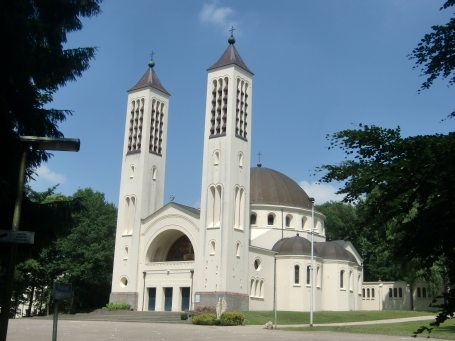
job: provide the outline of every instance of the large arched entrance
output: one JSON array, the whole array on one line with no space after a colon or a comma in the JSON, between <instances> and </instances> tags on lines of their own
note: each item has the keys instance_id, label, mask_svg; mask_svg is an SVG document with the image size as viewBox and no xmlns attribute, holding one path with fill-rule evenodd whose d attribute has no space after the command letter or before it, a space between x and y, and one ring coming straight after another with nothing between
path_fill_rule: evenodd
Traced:
<instances>
[{"instance_id":1,"label":"large arched entrance","mask_svg":"<svg viewBox=\"0 0 455 341\"><path fill-rule=\"evenodd\" d=\"M190 297L192 291L195 253L191 237L180 230L174 229L168 229L155 236L149 246L146 253L144 277L145 291L146 296L144 310L159 311L183 311L190 308L191 301Z\"/></svg>"}]
</instances>

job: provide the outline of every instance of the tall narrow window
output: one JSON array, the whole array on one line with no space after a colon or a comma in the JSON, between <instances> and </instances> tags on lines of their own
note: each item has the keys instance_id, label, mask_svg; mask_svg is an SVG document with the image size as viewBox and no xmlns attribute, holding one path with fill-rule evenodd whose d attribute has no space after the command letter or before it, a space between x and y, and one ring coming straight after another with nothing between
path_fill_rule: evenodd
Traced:
<instances>
[{"instance_id":1,"label":"tall narrow window","mask_svg":"<svg viewBox=\"0 0 455 341\"><path fill-rule=\"evenodd\" d=\"M392 288L389 288L389 298L392 298L393 296Z\"/></svg>"},{"instance_id":2,"label":"tall narrow window","mask_svg":"<svg viewBox=\"0 0 455 341\"><path fill-rule=\"evenodd\" d=\"M400 287L398 292L399 294L399 298L402 298L403 294L402 293L402 288Z\"/></svg>"},{"instance_id":3,"label":"tall narrow window","mask_svg":"<svg viewBox=\"0 0 455 341\"><path fill-rule=\"evenodd\" d=\"M211 251L210 249L210 255L214 255L216 250L216 245L215 241L212 240L210 243L211 249L210 247Z\"/></svg>"},{"instance_id":4,"label":"tall narrow window","mask_svg":"<svg viewBox=\"0 0 455 341\"><path fill-rule=\"evenodd\" d=\"M240 198L239 200L240 193L240 189L237 185L235 188L234 195L234 228L238 228L239 226L239 221L240 215L239 217L240 205Z\"/></svg>"},{"instance_id":5,"label":"tall narrow window","mask_svg":"<svg viewBox=\"0 0 455 341\"><path fill-rule=\"evenodd\" d=\"M394 298L398 297L397 290L397 288L392 289L394 290Z\"/></svg>"},{"instance_id":6,"label":"tall narrow window","mask_svg":"<svg viewBox=\"0 0 455 341\"><path fill-rule=\"evenodd\" d=\"M370 288L367 288L367 298L370 298Z\"/></svg>"},{"instance_id":7,"label":"tall narrow window","mask_svg":"<svg viewBox=\"0 0 455 341\"><path fill-rule=\"evenodd\" d=\"M154 166L152 168L152 180L156 180L157 176L157 168L158 167Z\"/></svg>"},{"instance_id":8,"label":"tall narrow window","mask_svg":"<svg viewBox=\"0 0 455 341\"><path fill-rule=\"evenodd\" d=\"M294 268L294 284L299 284L300 274L300 269L299 265L295 265Z\"/></svg>"},{"instance_id":9,"label":"tall narrow window","mask_svg":"<svg viewBox=\"0 0 455 341\"><path fill-rule=\"evenodd\" d=\"M374 298L375 296L375 290L373 287L371 290L371 297Z\"/></svg>"},{"instance_id":10,"label":"tall narrow window","mask_svg":"<svg viewBox=\"0 0 455 341\"><path fill-rule=\"evenodd\" d=\"M255 297L255 280L253 279L251 279L250 288L250 297Z\"/></svg>"},{"instance_id":11,"label":"tall narrow window","mask_svg":"<svg viewBox=\"0 0 455 341\"><path fill-rule=\"evenodd\" d=\"M221 212L222 202L221 204L222 196L222 188L219 184L216 188L215 193L215 203L214 226L219 227L221 226Z\"/></svg>"},{"instance_id":12,"label":"tall narrow window","mask_svg":"<svg viewBox=\"0 0 455 341\"><path fill-rule=\"evenodd\" d=\"M131 196L130 199L128 210L128 234L132 234L133 233L133 229L135 214L135 204L136 204L134 196Z\"/></svg>"},{"instance_id":13,"label":"tall narrow window","mask_svg":"<svg viewBox=\"0 0 455 341\"><path fill-rule=\"evenodd\" d=\"M236 245L236 257L240 257L240 250L241 246L240 242L237 242Z\"/></svg>"},{"instance_id":14,"label":"tall narrow window","mask_svg":"<svg viewBox=\"0 0 455 341\"><path fill-rule=\"evenodd\" d=\"M219 165L220 159L220 153L218 150L214 152L214 165Z\"/></svg>"},{"instance_id":15,"label":"tall narrow window","mask_svg":"<svg viewBox=\"0 0 455 341\"><path fill-rule=\"evenodd\" d=\"M240 214L239 221L239 227L240 229L244 229L245 217L245 193L244 188L241 188L240 191L240 201L239 216Z\"/></svg>"},{"instance_id":16,"label":"tall narrow window","mask_svg":"<svg viewBox=\"0 0 455 341\"><path fill-rule=\"evenodd\" d=\"M422 289L422 297L425 298L427 297L426 289L424 286Z\"/></svg>"},{"instance_id":17,"label":"tall narrow window","mask_svg":"<svg viewBox=\"0 0 455 341\"><path fill-rule=\"evenodd\" d=\"M130 179L134 178L134 173L135 169L134 165L131 165L130 168Z\"/></svg>"},{"instance_id":18,"label":"tall narrow window","mask_svg":"<svg viewBox=\"0 0 455 341\"><path fill-rule=\"evenodd\" d=\"M129 224L129 212L130 198L128 197L126 197L124 201L124 213L123 218L124 216L123 223L123 234L128 234Z\"/></svg>"},{"instance_id":19,"label":"tall narrow window","mask_svg":"<svg viewBox=\"0 0 455 341\"><path fill-rule=\"evenodd\" d=\"M227 115L228 97L228 83L229 79L227 77L223 79L214 80L212 90L212 103L210 123L211 127L210 132L210 137L224 136L226 132Z\"/></svg>"},{"instance_id":20,"label":"tall narrow window","mask_svg":"<svg viewBox=\"0 0 455 341\"><path fill-rule=\"evenodd\" d=\"M365 298L365 288L362 288L362 297Z\"/></svg>"},{"instance_id":21,"label":"tall narrow window","mask_svg":"<svg viewBox=\"0 0 455 341\"><path fill-rule=\"evenodd\" d=\"M302 217L301 221L301 225L302 231L305 227L305 225L307 221L307 217Z\"/></svg>"},{"instance_id":22,"label":"tall narrow window","mask_svg":"<svg viewBox=\"0 0 455 341\"><path fill-rule=\"evenodd\" d=\"M349 288L352 292L353 288L353 274L351 270L349 273Z\"/></svg>"},{"instance_id":23,"label":"tall narrow window","mask_svg":"<svg viewBox=\"0 0 455 341\"><path fill-rule=\"evenodd\" d=\"M419 286L417 289L417 297L420 298L421 296L421 289Z\"/></svg>"},{"instance_id":24,"label":"tall narrow window","mask_svg":"<svg viewBox=\"0 0 455 341\"><path fill-rule=\"evenodd\" d=\"M273 226L274 224L274 218L275 218L273 214L269 214L268 217L267 222L268 220L268 225Z\"/></svg>"},{"instance_id":25,"label":"tall narrow window","mask_svg":"<svg viewBox=\"0 0 455 341\"><path fill-rule=\"evenodd\" d=\"M321 286L321 271L320 266L317 266L317 287L320 288Z\"/></svg>"},{"instance_id":26,"label":"tall narrow window","mask_svg":"<svg viewBox=\"0 0 455 341\"><path fill-rule=\"evenodd\" d=\"M344 288L344 276L345 272L346 271L342 270L340 272L340 288Z\"/></svg>"},{"instance_id":27,"label":"tall narrow window","mask_svg":"<svg viewBox=\"0 0 455 341\"><path fill-rule=\"evenodd\" d=\"M215 224L215 217L214 219L215 211L215 187L210 185L209 190L207 196L208 196L207 201L207 219L208 227L213 227Z\"/></svg>"},{"instance_id":28,"label":"tall narrow window","mask_svg":"<svg viewBox=\"0 0 455 341\"><path fill-rule=\"evenodd\" d=\"M307 285L311 285L311 267L309 264L306 268L306 283Z\"/></svg>"}]
</instances>

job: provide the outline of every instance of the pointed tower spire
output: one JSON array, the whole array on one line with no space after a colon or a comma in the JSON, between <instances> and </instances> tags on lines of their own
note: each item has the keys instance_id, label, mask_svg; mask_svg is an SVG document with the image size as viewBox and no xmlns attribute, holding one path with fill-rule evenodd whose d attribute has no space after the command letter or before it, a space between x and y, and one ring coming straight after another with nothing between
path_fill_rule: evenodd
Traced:
<instances>
[{"instance_id":1,"label":"pointed tower spire","mask_svg":"<svg viewBox=\"0 0 455 341\"><path fill-rule=\"evenodd\" d=\"M170 95L161 83L159 79L154 70L155 63L153 60L153 55L156 54L152 51L150 60L148 63L149 68L141 78L136 85L132 87L129 91L137 90L143 88L147 87L151 87L163 92L164 93L168 95Z\"/></svg>"},{"instance_id":2,"label":"pointed tower spire","mask_svg":"<svg viewBox=\"0 0 455 341\"><path fill-rule=\"evenodd\" d=\"M229 45L222 55L218 61L206 70L209 71L222 67L234 64L240 67L248 72L252 75L254 75L252 71L247 67L234 45L236 41L233 35L234 28L233 25L230 31L231 35L228 40Z\"/></svg>"}]
</instances>

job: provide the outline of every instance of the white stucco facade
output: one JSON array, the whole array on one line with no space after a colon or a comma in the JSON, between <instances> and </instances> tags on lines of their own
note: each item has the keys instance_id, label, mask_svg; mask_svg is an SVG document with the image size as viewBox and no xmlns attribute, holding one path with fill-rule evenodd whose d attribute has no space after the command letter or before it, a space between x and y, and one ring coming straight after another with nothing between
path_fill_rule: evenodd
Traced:
<instances>
[{"instance_id":1,"label":"white stucco facade","mask_svg":"<svg viewBox=\"0 0 455 341\"><path fill-rule=\"evenodd\" d=\"M253 74L244 63L230 38L230 44L217 63L208 69L203 151L203 169L201 177L201 208L197 209L171 202L163 206L166 148L168 135L169 95L154 72L154 62L135 86L129 90L126 117L112 287L111 302L128 302L134 310L179 311L200 306L214 306L220 297L226 298L229 310L273 310L276 299L277 310L310 311L310 294L314 295L314 310L344 311L366 309L382 309L388 302L379 305L363 297L362 260L352 243L341 241L327 242L323 215L316 211L312 219L312 201L299 185L283 174L261 166L250 168L251 145ZM311 262L311 230L314 226L314 267Z\"/></svg>"}]
</instances>

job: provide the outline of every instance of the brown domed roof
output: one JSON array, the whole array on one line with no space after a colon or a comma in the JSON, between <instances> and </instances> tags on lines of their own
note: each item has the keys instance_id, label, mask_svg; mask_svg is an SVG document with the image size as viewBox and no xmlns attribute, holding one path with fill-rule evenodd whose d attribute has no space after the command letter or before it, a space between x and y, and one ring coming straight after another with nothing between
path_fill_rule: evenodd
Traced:
<instances>
[{"instance_id":1,"label":"brown domed roof","mask_svg":"<svg viewBox=\"0 0 455 341\"><path fill-rule=\"evenodd\" d=\"M250 204L268 204L275 205L290 206L311 209L311 202L309 201L309 197L301 187L294 181L285 175L272 169L261 167L254 168L251 168L250 175Z\"/></svg>"},{"instance_id":2,"label":"brown domed roof","mask_svg":"<svg viewBox=\"0 0 455 341\"><path fill-rule=\"evenodd\" d=\"M315 243L315 248L321 256L322 258L326 259L345 260L357 263L356 258L347 250L335 242L330 241L324 242Z\"/></svg>"},{"instance_id":3,"label":"brown domed roof","mask_svg":"<svg viewBox=\"0 0 455 341\"><path fill-rule=\"evenodd\" d=\"M311 255L311 242L305 238L301 237L298 235L296 236L282 239L276 242L272 248L272 251L278 252L279 255ZM314 249L314 256L319 256L319 255L315 247Z\"/></svg>"}]
</instances>

